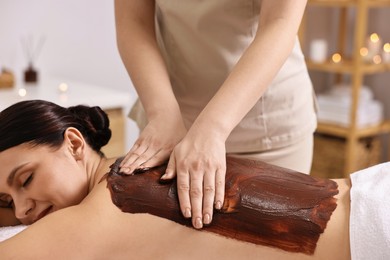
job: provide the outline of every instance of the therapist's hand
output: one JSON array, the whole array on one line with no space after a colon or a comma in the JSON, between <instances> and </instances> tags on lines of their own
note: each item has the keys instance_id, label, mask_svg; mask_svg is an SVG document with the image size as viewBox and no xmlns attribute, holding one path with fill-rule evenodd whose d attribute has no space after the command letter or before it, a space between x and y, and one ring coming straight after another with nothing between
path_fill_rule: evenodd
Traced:
<instances>
[{"instance_id":1,"label":"therapist's hand","mask_svg":"<svg viewBox=\"0 0 390 260\"><path fill-rule=\"evenodd\" d=\"M203 135L200 133L193 135L189 132L183 140L176 146L171 155L166 172L161 179L170 179L177 175L177 189L181 212L187 218L192 218L192 223L194 227L198 229L202 228L204 224L210 224L213 216L213 208L219 209L223 206L225 187L226 163L226 154L225 141L212 134Z\"/></svg>"},{"instance_id":2,"label":"therapist's hand","mask_svg":"<svg viewBox=\"0 0 390 260\"><path fill-rule=\"evenodd\" d=\"M141 133L139 137L135 142L133 146L128 153L127 153L120 166L123 173L128 174L132 174L137 169L143 169L160 165L167 161L175 145L179 143L185 135L187 131L181 118L174 118L160 118L157 120L150 121Z\"/></svg>"}]
</instances>

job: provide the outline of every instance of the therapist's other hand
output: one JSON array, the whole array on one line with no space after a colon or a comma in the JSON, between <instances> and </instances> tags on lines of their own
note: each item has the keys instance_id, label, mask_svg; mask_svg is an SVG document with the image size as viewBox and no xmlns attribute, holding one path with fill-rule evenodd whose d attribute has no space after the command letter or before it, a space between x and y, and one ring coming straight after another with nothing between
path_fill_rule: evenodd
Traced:
<instances>
[{"instance_id":1,"label":"therapist's other hand","mask_svg":"<svg viewBox=\"0 0 390 260\"><path fill-rule=\"evenodd\" d=\"M198 229L202 228L204 224L210 224L213 216L213 208L221 209L224 201L226 166L226 155L225 140L219 140L218 137L210 135L202 136L199 134L192 136L189 132L184 139L176 146L171 155L166 172L162 177L162 180L171 179L177 176L177 189L181 212L187 218L192 218L192 226Z\"/></svg>"},{"instance_id":2,"label":"therapist's other hand","mask_svg":"<svg viewBox=\"0 0 390 260\"><path fill-rule=\"evenodd\" d=\"M144 169L160 165L167 161L175 145L179 143L185 135L187 131L181 119L168 118L168 119L150 121L143 130L131 149L126 155L121 164L121 172L127 174L132 174L137 169Z\"/></svg>"}]
</instances>

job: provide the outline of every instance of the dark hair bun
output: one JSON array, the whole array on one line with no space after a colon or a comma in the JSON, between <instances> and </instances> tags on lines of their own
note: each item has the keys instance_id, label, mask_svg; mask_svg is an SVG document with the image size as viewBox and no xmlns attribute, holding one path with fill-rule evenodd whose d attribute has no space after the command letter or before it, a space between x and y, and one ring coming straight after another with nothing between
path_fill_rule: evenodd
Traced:
<instances>
[{"instance_id":1,"label":"dark hair bun","mask_svg":"<svg viewBox=\"0 0 390 260\"><path fill-rule=\"evenodd\" d=\"M68 109L75 117L80 125L82 126L84 133L83 133L89 144L95 151L100 151L101 147L102 147L108 143L111 137L112 133L109 127L109 119L106 113L98 106L90 107L82 105L70 107Z\"/></svg>"}]
</instances>

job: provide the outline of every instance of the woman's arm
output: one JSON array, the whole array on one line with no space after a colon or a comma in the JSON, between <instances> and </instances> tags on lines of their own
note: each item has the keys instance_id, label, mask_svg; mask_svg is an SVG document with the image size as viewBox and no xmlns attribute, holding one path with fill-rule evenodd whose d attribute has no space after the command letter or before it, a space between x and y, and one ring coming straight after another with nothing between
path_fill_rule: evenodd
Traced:
<instances>
[{"instance_id":1,"label":"woman's arm","mask_svg":"<svg viewBox=\"0 0 390 260\"><path fill-rule=\"evenodd\" d=\"M210 222L213 212L213 203L218 207L223 204L226 165L225 160L225 142L232 130L253 106L263 94L292 51L300 23L306 4L306 0L262 0L258 30L255 38L221 87L197 118L185 137L175 148L172 154L166 177L171 178L177 173L180 203L182 212L191 212L194 226L202 227L202 219L205 224Z\"/></svg>"},{"instance_id":2,"label":"woman's arm","mask_svg":"<svg viewBox=\"0 0 390 260\"><path fill-rule=\"evenodd\" d=\"M174 146L182 139L186 132L178 104L173 93L165 63L162 57L157 44L154 25L155 3L153 0L138 0L134 1L122 0L115 0L115 15L116 23L117 43L120 55L135 87L147 114L148 124L142 132L132 148L123 161L122 166L127 168L128 174L139 167L151 167L160 164L168 159Z\"/></svg>"}]
</instances>

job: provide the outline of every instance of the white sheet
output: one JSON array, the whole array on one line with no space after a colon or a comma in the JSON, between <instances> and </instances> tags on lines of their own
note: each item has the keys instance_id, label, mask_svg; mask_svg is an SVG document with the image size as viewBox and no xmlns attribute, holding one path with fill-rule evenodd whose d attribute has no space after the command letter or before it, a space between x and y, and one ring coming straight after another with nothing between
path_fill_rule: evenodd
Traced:
<instances>
[{"instance_id":1,"label":"white sheet","mask_svg":"<svg viewBox=\"0 0 390 260\"><path fill-rule=\"evenodd\" d=\"M352 186L351 193L350 235L351 255L353 260L365 260L390 259L390 168L390 163L383 163L357 172L351 175Z\"/></svg>"},{"instance_id":2,"label":"white sheet","mask_svg":"<svg viewBox=\"0 0 390 260\"><path fill-rule=\"evenodd\" d=\"M15 235L25 229L28 226L22 225L16 225L18 226L14 226L0 227L0 242L5 240Z\"/></svg>"}]
</instances>

